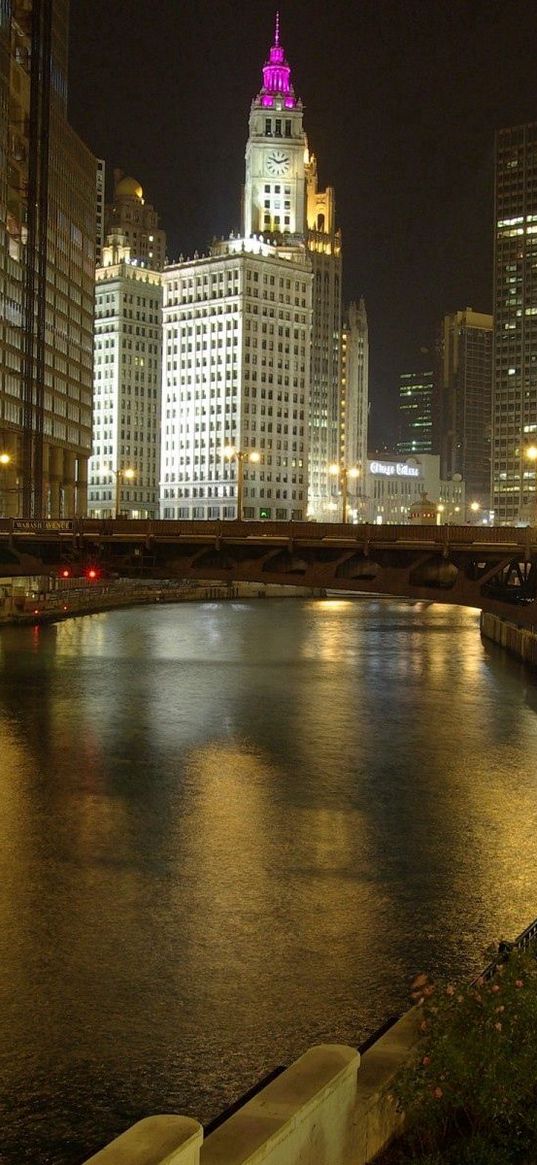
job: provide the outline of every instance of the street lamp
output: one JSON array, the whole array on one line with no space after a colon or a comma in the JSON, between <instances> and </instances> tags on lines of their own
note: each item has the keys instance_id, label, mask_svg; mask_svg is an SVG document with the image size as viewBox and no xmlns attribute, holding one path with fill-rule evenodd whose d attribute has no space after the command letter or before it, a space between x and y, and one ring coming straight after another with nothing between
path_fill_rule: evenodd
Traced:
<instances>
[{"instance_id":1,"label":"street lamp","mask_svg":"<svg viewBox=\"0 0 537 1165\"><path fill-rule=\"evenodd\" d=\"M5 470L10 465L12 461L12 457L7 451L3 451L0 455L0 467ZM4 488L3 490L4 479L2 474L1 485L2 483L2 488L0 492L0 502L1 500L0 512L3 512L4 508Z\"/></svg>"},{"instance_id":2,"label":"street lamp","mask_svg":"<svg viewBox=\"0 0 537 1165\"><path fill-rule=\"evenodd\" d=\"M347 521L348 493L348 477L355 479L359 476L360 470L356 467L348 467L344 464L333 464L329 466L329 473L334 476L337 476L341 483L342 503L342 521L344 525Z\"/></svg>"},{"instance_id":3,"label":"street lamp","mask_svg":"<svg viewBox=\"0 0 537 1165\"><path fill-rule=\"evenodd\" d=\"M237 471L236 475L237 485L237 516L238 520L242 520L243 508L243 498L244 484L243 467L245 462L256 463L260 462L260 454L255 450L238 450L234 445L229 445L224 448L224 456L229 460L235 460L237 464Z\"/></svg>"},{"instance_id":4,"label":"street lamp","mask_svg":"<svg viewBox=\"0 0 537 1165\"><path fill-rule=\"evenodd\" d=\"M121 507L121 493L123 480L132 481L136 475L136 473L134 469L128 467L126 468L121 467L113 471L116 480L115 483L115 493L114 516L117 519L120 513Z\"/></svg>"}]
</instances>

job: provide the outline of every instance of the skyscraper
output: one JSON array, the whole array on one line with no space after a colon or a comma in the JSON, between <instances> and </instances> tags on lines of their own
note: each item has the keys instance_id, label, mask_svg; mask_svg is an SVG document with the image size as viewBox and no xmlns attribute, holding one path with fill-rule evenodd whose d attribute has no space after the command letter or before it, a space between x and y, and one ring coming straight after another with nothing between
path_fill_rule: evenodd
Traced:
<instances>
[{"instance_id":1,"label":"skyscraper","mask_svg":"<svg viewBox=\"0 0 537 1165\"><path fill-rule=\"evenodd\" d=\"M444 316L440 331L438 374L438 406L440 435L441 477L445 480L452 480L457 473L464 480L469 504L479 505L481 511L490 510L490 465L493 317L467 309Z\"/></svg>"},{"instance_id":2,"label":"skyscraper","mask_svg":"<svg viewBox=\"0 0 537 1165\"><path fill-rule=\"evenodd\" d=\"M94 423L93 448L89 466L88 512L91 517L107 517L122 513L133 518L153 518L159 515L160 426L162 353L162 274L133 259L124 234L119 231L108 236L96 274L95 299Z\"/></svg>"},{"instance_id":3,"label":"skyscraper","mask_svg":"<svg viewBox=\"0 0 537 1165\"><path fill-rule=\"evenodd\" d=\"M366 309L363 297L358 303L350 303L343 323L341 342L341 358L340 461L346 472L351 471L347 478L348 492L350 496L349 507L357 520L366 520L365 505L365 480L367 457L368 413L369 406L368 393L368 373L369 359L368 326ZM352 470L357 471L355 477L351 478Z\"/></svg>"},{"instance_id":4,"label":"skyscraper","mask_svg":"<svg viewBox=\"0 0 537 1165\"><path fill-rule=\"evenodd\" d=\"M86 512L87 466L91 441L94 258L96 226L96 161L66 121L67 86L68 0L2 0L0 7L0 441L4 458L1 495L4 513L58 517Z\"/></svg>"},{"instance_id":5,"label":"skyscraper","mask_svg":"<svg viewBox=\"0 0 537 1165\"><path fill-rule=\"evenodd\" d=\"M403 372L400 377L399 394L399 419L400 435L396 447L399 454L407 455L433 452L433 401L434 379L433 367L429 367L422 371Z\"/></svg>"},{"instance_id":6,"label":"skyscraper","mask_svg":"<svg viewBox=\"0 0 537 1165\"><path fill-rule=\"evenodd\" d=\"M536 499L536 463L527 457L527 451L535 444L537 436L537 121L529 124L500 131L496 139L494 285L494 335L492 500L496 524L508 524L526 516Z\"/></svg>"},{"instance_id":7,"label":"skyscraper","mask_svg":"<svg viewBox=\"0 0 537 1165\"><path fill-rule=\"evenodd\" d=\"M290 68L280 41L279 21L277 17L274 40L263 69L263 84L251 107L246 157L243 222L245 237L258 233L272 238L276 244L293 242L306 247L313 273L313 313L311 343L310 395L308 415L308 514L313 517L327 520L334 517L331 507L336 486L328 468L339 456L340 365L341 295L341 237L335 222L335 196L332 188L319 189L316 157L309 149L303 126L303 104L294 92Z\"/></svg>"}]
</instances>

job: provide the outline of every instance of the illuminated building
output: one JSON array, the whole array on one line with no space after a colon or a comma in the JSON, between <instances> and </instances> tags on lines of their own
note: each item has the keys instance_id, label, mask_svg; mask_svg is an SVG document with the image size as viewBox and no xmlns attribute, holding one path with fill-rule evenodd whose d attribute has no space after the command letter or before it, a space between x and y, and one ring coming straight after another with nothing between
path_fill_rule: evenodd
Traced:
<instances>
[{"instance_id":1,"label":"illuminated building","mask_svg":"<svg viewBox=\"0 0 537 1165\"><path fill-rule=\"evenodd\" d=\"M311 340L310 396L308 418L308 512L311 517L328 520L335 518L332 509L335 485L328 468L339 458L339 429L341 369L340 363L341 297L341 237L335 222L335 196L332 188L319 190L316 157L309 149L303 126L303 104L294 94L290 68L280 41L279 24L277 19L274 41L263 69L263 84L251 107L246 155L243 226L245 237L258 234L285 246L290 240L306 247L313 273L313 314Z\"/></svg>"},{"instance_id":2,"label":"illuminated building","mask_svg":"<svg viewBox=\"0 0 537 1165\"><path fill-rule=\"evenodd\" d=\"M475 312L468 308L445 316L441 326L439 352L438 381L438 402L442 478L450 479L458 473L464 480L468 499L479 503L480 510L488 512L490 508L490 465L493 316Z\"/></svg>"},{"instance_id":3,"label":"illuminated building","mask_svg":"<svg viewBox=\"0 0 537 1165\"><path fill-rule=\"evenodd\" d=\"M113 202L105 208L105 235L121 233L130 249L131 260L155 270L162 270L166 260L166 234L159 226L159 216L151 204L146 203L142 187L136 179L125 175L117 168L114 172L114 195Z\"/></svg>"},{"instance_id":4,"label":"illuminated building","mask_svg":"<svg viewBox=\"0 0 537 1165\"><path fill-rule=\"evenodd\" d=\"M434 376L432 368L424 371L405 372L400 375L399 396L399 409L400 437L397 443L397 451L404 455L433 453L433 404Z\"/></svg>"},{"instance_id":5,"label":"illuminated building","mask_svg":"<svg viewBox=\"0 0 537 1165\"><path fill-rule=\"evenodd\" d=\"M231 518L237 516L240 483L244 518L305 519L308 493L308 440L311 448L310 398L313 258L306 245L306 144L302 124L302 103L295 97L277 26L275 41L263 70L263 86L251 106L243 204L243 236L214 245L208 255L167 267L164 273L164 327L161 482L161 516L183 518ZM243 460L224 456L226 446L233 447ZM255 464L248 460L252 453L260 458Z\"/></svg>"},{"instance_id":6,"label":"illuminated building","mask_svg":"<svg viewBox=\"0 0 537 1165\"><path fill-rule=\"evenodd\" d=\"M93 450L89 465L88 511L90 516L101 518L115 516L116 510L131 518L159 517L159 485L162 329L162 274L134 261L124 235L118 232L109 236L103 250L101 265L96 269L95 306L94 414ZM123 475L126 468L132 476L130 480Z\"/></svg>"},{"instance_id":7,"label":"illuminated building","mask_svg":"<svg viewBox=\"0 0 537 1165\"><path fill-rule=\"evenodd\" d=\"M412 522L412 515L425 494L435 509L437 524L457 524L465 522L465 483L459 479L444 481L440 475L440 456L432 454L422 454L408 458L385 455L367 461L365 481L365 491L367 498L367 521L378 524L407 524Z\"/></svg>"},{"instance_id":8,"label":"illuminated building","mask_svg":"<svg viewBox=\"0 0 537 1165\"><path fill-rule=\"evenodd\" d=\"M3 508L11 515L60 517L86 512L87 465L91 444L92 377L96 178L96 161L67 123L68 0L56 0L40 5L29 0L2 0L0 7L0 438L3 450L12 460L3 468Z\"/></svg>"},{"instance_id":9,"label":"illuminated building","mask_svg":"<svg viewBox=\"0 0 537 1165\"><path fill-rule=\"evenodd\" d=\"M232 239L213 246L209 255L170 266L164 272L164 327L161 478L161 516L165 518L224 519L238 516L238 472L243 474L243 514L245 518L303 519L306 515L307 406L309 394L309 340L311 329L311 269L304 247L277 248L257 240ZM232 446L246 458L244 464L225 456L226 446ZM246 460L253 453L260 458L256 465Z\"/></svg>"},{"instance_id":10,"label":"illuminated building","mask_svg":"<svg viewBox=\"0 0 537 1165\"><path fill-rule=\"evenodd\" d=\"M493 413L492 502L496 524L507 524L524 518L534 506L536 495L536 463L527 459L526 451L536 443L537 435L537 122L498 132L496 142L495 200Z\"/></svg>"},{"instance_id":11,"label":"illuminated building","mask_svg":"<svg viewBox=\"0 0 537 1165\"><path fill-rule=\"evenodd\" d=\"M358 472L352 489L352 479L348 475L349 494L349 518L362 521L365 513L365 487L364 476L367 457L368 409L368 376L369 354L367 314L363 297L358 304L350 303L341 331L341 391L340 414L340 463L348 469L355 468Z\"/></svg>"}]
</instances>

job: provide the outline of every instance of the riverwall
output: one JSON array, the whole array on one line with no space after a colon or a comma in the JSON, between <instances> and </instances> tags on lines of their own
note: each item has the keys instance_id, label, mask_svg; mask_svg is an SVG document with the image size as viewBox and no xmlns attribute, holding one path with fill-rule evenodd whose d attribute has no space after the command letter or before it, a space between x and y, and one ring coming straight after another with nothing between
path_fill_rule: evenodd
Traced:
<instances>
[{"instance_id":1,"label":"riverwall","mask_svg":"<svg viewBox=\"0 0 537 1165\"><path fill-rule=\"evenodd\" d=\"M354 1049L344 1045L323 1045L312 1048L236 1110L203 1140L202 1125L189 1118L168 1115L151 1117L139 1122L91 1158L86 1165L195 1165L363 1165L367 1165L400 1130L402 1120L388 1094L395 1075L412 1054L418 1038L418 1009L412 1009L386 1031L361 1055Z\"/></svg>"},{"instance_id":2,"label":"riverwall","mask_svg":"<svg viewBox=\"0 0 537 1165\"><path fill-rule=\"evenodd\" d=\"M71 580L71 585L46 589L49 579L34 579L29 588L6 587L3 594L0 587L0 625L12 623L40 623L55 622L81 615L98 613L119 608L164 603L230 601L241 599L261 598L318 597L324 595L322 590L273 584L204 582L194 583L166 583L154 584L123 580L81 585L75 580Z\"/></svg>"},{"instance_id":3,"label":"riverwall","mask_svg":"<svg viewBox=\"0 0 537 1165\"><path fill-rule=\"evenodd\" d=\"M529 666L537 668L537 633L527 628L522 628L495 615L482 611L481 618L481 632L484 637L500 645L511 654L516 656Z\"/></svg>"}]
</instances>

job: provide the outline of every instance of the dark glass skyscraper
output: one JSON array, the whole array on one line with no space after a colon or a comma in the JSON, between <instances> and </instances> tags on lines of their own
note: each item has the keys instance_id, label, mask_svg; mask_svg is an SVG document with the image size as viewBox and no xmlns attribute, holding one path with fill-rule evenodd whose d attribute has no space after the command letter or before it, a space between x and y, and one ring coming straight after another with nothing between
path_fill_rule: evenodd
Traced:
<instances>
[{"instance_id":1,"label":"dark glass skyscraper","mask_svg":"<svg viewBox=\"0 0 537 1165\"><path fill-rule=\"evenodd\" d=\"M91 444L93 313L96 212L96 161L66 121L69 0L0 0L0 455L0 513L58 517L86 512L87 465Z\"/></svg>"},{"instance_id":2,"label":"dark glass skyscraper","mask_svg":"<svg viewBox=\"0 0 537 1165\"><path fill-rule=\"evenodd\" d=\"M537 122L498 132L496 142L494 289L493 449L492 466L493 505L496 524L507 524L527 516L536 495L536 462L526 456L537 440Z\"/></svg>"},{"instance_id":3,"label":"dark glass skyscraper","mask_svg":"<svg viewBox=\"0 0 537 1165\"><path fill-rule=\"evenodd\" d=\"M406 372L401 374L399 390L399 410L400 434L396 450L404 456L433 452L433 388L434 376L432 367L423 371Z\"/></svg>"},{"instance_id":4,"label":"dark glass skyscraper","mask_svg":"<svg viewBox=\"0 0 537 1165\"><path fill-rule=\"evenodd\" d=\"M438 411L440 432L441 478L451 481L456 473L465 481L467 502L477 504L482 512L490 510L490 463L493 317L467 309L444 316L440 333L438 372Z\"/></svg>"}]
</instances>

